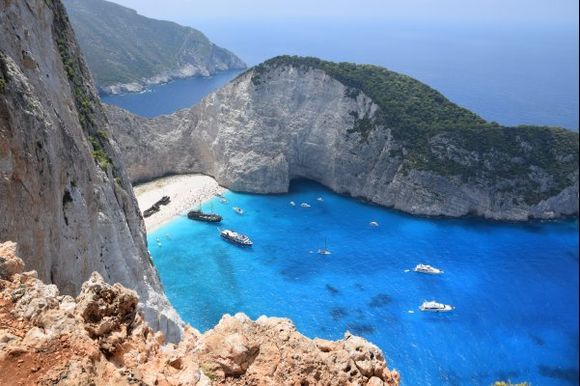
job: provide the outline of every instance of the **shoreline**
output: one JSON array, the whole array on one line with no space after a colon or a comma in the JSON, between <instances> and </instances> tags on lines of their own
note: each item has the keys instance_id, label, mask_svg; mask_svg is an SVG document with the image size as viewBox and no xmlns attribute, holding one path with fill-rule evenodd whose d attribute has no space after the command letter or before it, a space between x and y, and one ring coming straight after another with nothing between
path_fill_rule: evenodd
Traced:
<instances>
[{"instance_id":1,"label":"shoreline","mask_svg":"<svg viewBox=\"0 0 580 386\"><path fill-rule=\"evenodd\" d=\"M168 205L162 205L160 211L144 219L146 230L148 234L155 231L175 218L194 207L211 199L217 194L223 194L227 190L218 184L216 180L209 176L201 174L186 174L159 178L152 181L140 184L134 186L134 191L141 213L153 205L163 196L169 196L171 200Z\"/></svg>"},{"instance_id":2,"label":"shoreline","mask_svg":"<svg viewBox=\"0 0 580 386\"><path fill-rule=\"evenodd\" d=\"M149 79L127 83L116 83L112 85L104 86L98 86L97 90L98 92L99 98L108 97L113 97L129 95L141 94L152 90L153 87L166 85L176 81L183 80L201 78L208 78L230 72L240 71L240 73L248 69L248 67L241 68L228 68L230 69L216 71L205 74L203 73L199 73L191 75L177 75L175 76L158 74Z\"/></svg>"}]
</instances>

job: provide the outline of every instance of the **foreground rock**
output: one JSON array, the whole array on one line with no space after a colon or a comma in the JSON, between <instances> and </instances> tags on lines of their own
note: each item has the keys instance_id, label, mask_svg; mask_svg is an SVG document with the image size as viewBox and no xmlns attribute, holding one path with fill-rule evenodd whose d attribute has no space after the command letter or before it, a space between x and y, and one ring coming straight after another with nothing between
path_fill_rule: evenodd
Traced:
<instances>
[{"instance_id":1,"label":"foreground rock","mask_svg":"<svg viewBox=\"0 0 580 386\"><path fill-rule=\"evenodd\" d=\"M108 281L121 283L139 293L143 312L152 327L164 330L170 339L178 339L180 319L165 297L156 272L150 261L146 245L144 224L128 178L120 158L118 146L112 139L107 120L60 0L0 1L0 241L11 240L18 242L22 257L30 268L36 270L42 280L56 284L64 294L76 295L93 271L97 271Z\"/></svg>"},{"instance_id":2,"label":"foreground rock","mask_svg":"<svg viewBox=\"0 0 580 386\"><path fill-rule=\"evenodd\" d=\"M340 341L311 340L298 333L292 323L286 319L260 317L255 323L242 314L224 316L217 326L203 335L188 326L180 343L163 345L163 335L152 331L144 321L137 308L138 298L134 292L118 284L109 285L95 272L85 284L77 298L61 295L55 285L47 285L38 280L35 272L22 272L24 265L15 254L16 244L0 244L0 372L8 384L85 385L89 384L200 385L222 384L237 385L399 385L399 373L387 369L383 354L377 347L358 337L348 334Z\"/></svg>"},{"instance_id":3,"label":"foreground rock","mask_svg":"<svg viewBox=\"0 0 580 386\"><path fill-rule=\"evenodd\" d=\"M474 114L452 103L436 91L408 77L378 67L330 63L311 58L278 57L255 67L204 99L197 107L154 119L144 119L109 105L106 110L121 148L129 176L134 181L146 180L172 173L200 172L213 176L219 184L234 190L263 193L287 192L291 179L306 178L320 182L337 192L365 199L381 205L420 215L457 217L471 215L504 220L526 220L532 218L553 218L578 214L578 134L563 129L540 127L505 128L485 121Z\"/></svg>"}]
</instances>

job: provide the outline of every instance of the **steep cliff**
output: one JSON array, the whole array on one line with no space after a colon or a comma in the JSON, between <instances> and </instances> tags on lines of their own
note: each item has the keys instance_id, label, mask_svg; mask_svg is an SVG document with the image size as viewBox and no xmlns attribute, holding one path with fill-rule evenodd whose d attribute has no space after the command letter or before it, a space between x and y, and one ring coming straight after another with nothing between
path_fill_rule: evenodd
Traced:
<instances>
[{"instance_id":1,"label":"steep cliff","mask_svg":"<svg viewBox=\"0 0 580 386\"><path fill-rule=\"evenodd\" d=\"M96 272L83 285L79 297L63 296L54 285L47 285L38 280L35 272L23 272L24 264L16 255L16 245L12 243L0 244L0 372L3 384L18 385L168 385L208 386L213 384L232 385L306 385L398 386L400 374L387 368L383 354L377 347L358 337L346 333L343 339L336 341L317 339L311 340L298 333L290 321L286 319L261 317L256 322L241 314L233 316L225 315L216 327L202 334L188 326L180 344L161 346L164 337L150 329L136 309L138 299L135 293L117 284L109 285Z\"/></svg>"},{"instance_id":2,"label":"steep cliff","mask_svg":"<svg viewBox=\"0 0 580 386\"><path fill-rule=\"evenodd\" d=\"M223 70L246 68L244 62L231 52L214 44L200 31L171 22L152 19L139 15L136 11L108 1L100 0L64 0L80 45L95 79L97 86L104 92L113 94L130 91L139 91L148 85L166 82L171 79L202 75L207 76Z\"/></svg>"},{"instance_id":3,"label":"steep cliff","mask_svg":"<svg viewBox=\"0 0 580 386\"><path fill-rule=\"evenodd\" d=\"M0 127L0 240L13 240L19 243L22 257L31 268L37 270L41 279L56 284L64 294L76 294L93 271L97 271L108 281L122 283L139 294L146 318L153 327L165 331L172 341L180 334L179 318L165 297L155 269L152 264L147 251L143 221L120 157L118 147L110 134L109 125L75 40L62 4L53 0L5 0L0 3Z\"/></svg>"},{"instance_id":4,"label":"steep cliff","mask_svg":"<svg viewBox=\"0 0 580 386\"><path fill-rule=\"evenodd\" d=\"M263 193L285 192L293 178L307 178L320 182L337 192L363 198L378 204L415 214L453 217L471 215L504 220L526 220L530 218L552 218L578 214L578 134L563 129L543 127L524 127L506 128L486 121L449 101L438 92L415 80L379 67L327 62L312 58L277 57L251 69L189 110L153 119L145 119L111 106L106 107L116 137L119 141L130 178L134 181L146 180L169 173L202 172L214 176L220 184L235 190Z\"/></svg>"}]
</instances>

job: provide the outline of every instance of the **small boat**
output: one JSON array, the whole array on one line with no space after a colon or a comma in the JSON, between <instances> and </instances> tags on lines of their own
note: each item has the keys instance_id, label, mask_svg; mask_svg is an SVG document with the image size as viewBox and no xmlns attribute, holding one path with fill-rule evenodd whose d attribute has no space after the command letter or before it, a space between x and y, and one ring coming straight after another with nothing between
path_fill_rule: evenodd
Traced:
<instances>
[{"instance_id":1,"label":"small boat","mask_svg":"<svg viewBox=\"0 0 580 386\"><path fill-rule=\"evenodd\" d=\"M369 221L369 226L374 227L378 227L379 225L379 223L375 221L371 221L370 223Z\"/></svg>"},{"instance_id":2,"label":"small boat","mask_svg":"<svg viewBox=\"0 0 580 386\"><path fill-rule=\"evenodd\" d=\"M433 301L426 301L422 303L422 304L419 308L421 311L426 312L449 312L455 309L454 308L453 306L440 303Z\"/></svg>"},{"instance_id":3,"label":"small boat","mask_svg":"<svg viewBox=\"0 0 580 386\"><path fill-rule=\"evenodd\" d=\"M304 202L299 205L303 208L310 208L311 206L311 205L305 202Z\"/></svg>"},{"instance_id":4,"label":"small boat","mask_svg":"<svg viewBox=\"0 0 580 386\"><path fill-rule=\"evenodd\" d=\"M221 216L217 214L209 213L205 213L200 210L193 210L189 212L188 213L187 217L192 220L194 220L214 223L223 221L222 220L222 216Z\"/></svg>"},{"instance_id":5,"label":"small boat","mask_svg":"<svg viewBox=\"0 0 580 386\"><path fill-rule=\"evenodd\" d=\"M296 206L296 203L294 201L290 201L290 205L294 207Z\"/></svg>"},{"instance_id":6,"label":"small boat","mask_svg":"<svg viewBox=\"0 0 580 386\"><path fill-rule=\"evenodd\" d=\"M227 199L222 197L223 198L220 198L219 202L223 204L227 204L228 202L228 200Z\"/></svg>"},{"instance_id":7,"label":"small boat","mask_svg":"<svg viewBox=\"0 0 580 386\"><path fill-rule=\"evenodd\" d=\"M441 270L432 266L424 264L419 264L413 269L414 271L415 272L429 274L442 274L445 273Z\"/></svg>"},{"instance_id":8,"label":"small boat","mask_svg":"<svg viewBox=\"0 0 580 386\"><path fill-rule=\"evenodd\" d=\"M319 197L318 196L317 201L322 202L325 200L321 197Z\"/></svg>"},{"instance_id":9,"label":"small boat","mask_svg":"<svg viewBox=\"0 0 580 386\"><path fill-rule=\"evenodd\" d=\"M325 238L325 244L324 248L318 249L317 253L321 255L330 255L331 253L331 251L327 249L327 242Z\"/></svg>"},{"instance_id":10,"label":"small boat","mask_svg":"<svg viewBox=\"0 0 580 386\"><path fill-rule=\"evenodd\" d=\"M224 239L233 243L243 246L252 246L253 242L250 240L248 236L235 232L231 230L222 230L224 231L220 231L220 236Z\"/></svg>"},{"instance_id":11,"label":"small boat","mask_svg":"<svg viewBox=\"0 0 580 386\"><path fill-rule=\"evenodd\" d=\"M244 213L243 209L239 207L232 207L233 211L240 215L243 215Z\"/></svg>"}]
</instances>

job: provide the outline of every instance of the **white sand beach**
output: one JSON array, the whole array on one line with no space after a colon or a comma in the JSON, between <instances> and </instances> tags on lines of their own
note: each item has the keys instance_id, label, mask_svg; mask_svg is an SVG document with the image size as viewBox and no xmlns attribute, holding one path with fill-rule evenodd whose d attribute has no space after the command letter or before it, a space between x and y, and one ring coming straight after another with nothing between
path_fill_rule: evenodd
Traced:
<instances>
[{"instance_id":1,"label":"white sand beach","mask_svg":"<svg viewBox=\"0 0 580 386\"><path fill-rule=\"evenodd\" d=\"M166 223L176 216L184 214L194 206L210 199L216 194L221 194L226 191L211 177L199 174L190 174L186 175L181 175L165 177L149 182L137 185L133 188L137 198L140 210L143 212L164 196L169 196L171 200L169 204L161 207L160 211L145 219L145 223L147 232L152 232L160 226Z\"/></svg>"}]
</instances>

